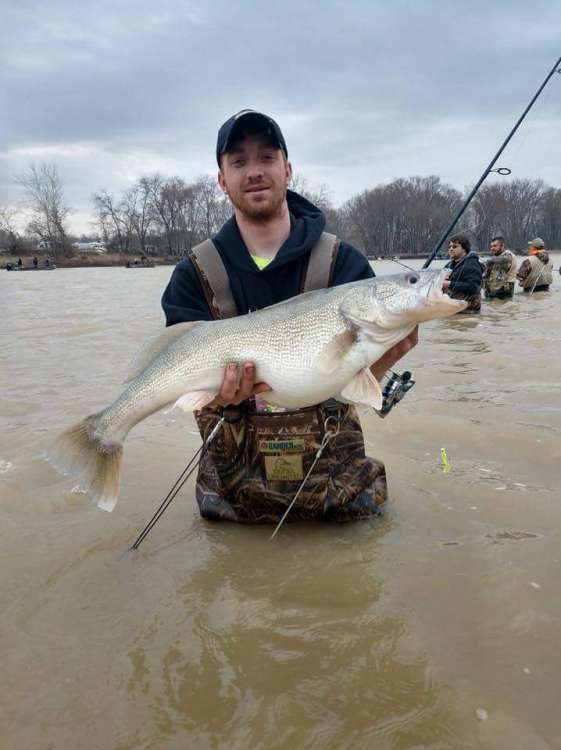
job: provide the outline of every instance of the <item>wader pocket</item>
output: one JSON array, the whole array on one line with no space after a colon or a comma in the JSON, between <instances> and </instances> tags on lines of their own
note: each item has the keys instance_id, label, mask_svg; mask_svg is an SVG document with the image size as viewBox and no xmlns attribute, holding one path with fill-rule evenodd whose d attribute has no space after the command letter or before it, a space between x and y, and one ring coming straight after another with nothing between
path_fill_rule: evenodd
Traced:
<instances>
[{"instance_id":1,"label":"wader pocket","mask_svg":"<svg viewBox=\"0 0 561 750\"><path fill-rule=\"evenodd\" d=\"M281 494L290 500L310 470L323 436L322 424L317 408L313 408L294 412L269 413L265 415L250 413L247 418L247 431L246 448L248 452L247 463L250 467L254 482L261 483L265 491ZM316 464L302 491L298 504L310 511L315 507L319 511L326 493L329 474L329 468L326 450L322 457Z\"/></svg>"}]
</instances>

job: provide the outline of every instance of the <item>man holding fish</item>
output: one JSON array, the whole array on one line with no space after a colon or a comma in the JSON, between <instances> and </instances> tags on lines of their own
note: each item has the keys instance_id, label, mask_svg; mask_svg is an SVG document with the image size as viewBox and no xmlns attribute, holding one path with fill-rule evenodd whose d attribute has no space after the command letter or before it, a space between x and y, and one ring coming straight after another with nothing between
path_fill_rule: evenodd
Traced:
<instances>
[{"instance_id":1,"label":"man holding fish","mask_svg":"<svg viewBox=\"0 0 561 750\"><path fill-rule=\"evenodd\" d=\"M222 408L226 406L230 421L225 430L228 436L214 445L202 462L197 485L197 497L203 517L247 521L275 521L294 493L315 453L327 419L331 419L341 434L338 454L332 450L303 490L303 504L293 515L346 519L378 513L387 496L383 463L366 458L360 424L354 408L336 403L293 412L274 409L267 403L268 384L257 381L254 362L231 363L226 367L220 392L212 403L196 415L203 439L216 423ZM325 219L321 211L299 195L287 189L293 172L282 130L270 116L245 109L229 119L219 130L216 152L219 184L230 200L235 213L213 240L214 261L224 266L233 302L229 309L241 314L285 300L303 291L325 285L334 286L375 276L366 258L354 248L324 234ZM179 263L162 298L167 324L222 316L212 305L216 292L208 289L209 274L203 268L205 248L198 247L191 258ZM417 343L417 327L411 333L388 350L371 368L377 380ZM323 272L316 280L311 279L310 256L314 248Z\"/></svg>"},{"instance_id":2,"label":"man holding fish","mask_svg":"<svg viewBox=\"0 0 561 750\"><path fill-rule=\"evenodd\" d=\"M355 405L382 408L384 399L379 380L417 341L417 323L456 314L467 305L443 293L443 283L450 271L423 270L376 278L362 254L323 231L326 219L315 206L287 188L292 174L286 144L278 125L266 115L245 110L230 118L218 132L219 183L232 202L234 215L215 236L196 247L175 269L162 300L168 326L141 351L120 394L109 406L66 430L57 438L50 455L55 466L79 477L80 486L103 510L112 511L118 499L123 443L130 430L139 422L164 407L176 406L194 414L208 450L202 454L195 492L204 518L250 523L279 521L290 510L289 519L351 520L379 514L387 495L384 464L365 455L363 436Z\"/></svg>"}]
</instances>

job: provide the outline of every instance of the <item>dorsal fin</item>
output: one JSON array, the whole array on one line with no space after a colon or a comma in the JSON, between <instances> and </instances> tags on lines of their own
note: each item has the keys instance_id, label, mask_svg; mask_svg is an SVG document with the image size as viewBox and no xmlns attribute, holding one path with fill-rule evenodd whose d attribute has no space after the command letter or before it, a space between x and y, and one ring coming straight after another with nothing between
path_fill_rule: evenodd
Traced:
<instances>
[{"instance_id":1,"label":"dorsal fin","mask_svg":"<svg viewBox=\"0 0 561 750\"><path fill-rule=\"evenodd\" d=\"M175 324L160 331L148 340L132 361L129 367L127 377L123 382L128 383L140 374L156 357L181 336L191 330L202 321L189 321Z\"/></svg>"}]
</instances>

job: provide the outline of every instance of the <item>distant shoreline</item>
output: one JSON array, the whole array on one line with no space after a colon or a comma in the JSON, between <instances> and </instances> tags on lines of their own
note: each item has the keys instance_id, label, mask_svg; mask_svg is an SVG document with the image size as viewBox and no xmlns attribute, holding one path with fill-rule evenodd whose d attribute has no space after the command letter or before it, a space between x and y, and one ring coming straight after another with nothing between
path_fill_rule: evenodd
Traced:
<instances>
[{"instance_id":1,"label":"distant shoreline","mask_svg":"<svg viewBox=\"0 0 561 750\"><path fill-rule=\"evenodd\" d=\"M47 257L50 263L58 268L70 268L127 267L127 263L131 265L134 261L138 261L137 266L141 268L140 255L125 255L118 253L82 253L72 257L53 257L45 254L15 256L11 255L2 255L1 268L5 268L7 263L17 265L18 258L21 257L24 267L33 267L33 258L37 257L39 267L44 268ZM164 265L175 265L180 261L181 257L172 258L163 256L149 256L147 259L150 267Z\"/></svg>"},{"instance_id":2,"label":"distant shoreline","mask_svg":"<svg viewBox=\"0 0 561 750\"><path fill-rule=\"evenodd\" d=\"M47 255L25 255L17 256L5 254L0 255L0 268L5 269L7 262L17 266L18 257L21 257L24 266L30 268L33 264L33 258L37 256L40 267L44 267L47 257L50 263L58 268L84 268L115 267L127 267L127 264L133 264L135 260L139 262L133 267L143 267L140 261L141 255L126 255L119 253L81 253L71 257L60 257L54 258ZM149 265L145 267L162 266L175 266L184 256L147 256ZM390 261L394 259L401 260L425 259L429 257L429 253L414 254L400 254L392 256L367 256L369 261ZM479 257L489 257L489 252L479 252ZM513 251L518 257L526 257L525 253ZM447 256L435 259L440 260L448 260ZM559 252L554 249L547 252Z\"/></svg>"}]
</instances>

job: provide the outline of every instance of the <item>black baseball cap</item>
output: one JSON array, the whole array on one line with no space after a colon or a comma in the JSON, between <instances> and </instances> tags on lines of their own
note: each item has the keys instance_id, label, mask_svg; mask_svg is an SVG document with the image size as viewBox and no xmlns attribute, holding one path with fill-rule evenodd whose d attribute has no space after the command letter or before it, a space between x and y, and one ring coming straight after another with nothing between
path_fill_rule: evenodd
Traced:
<instances>
[{"instance_id":1,"label":"black baseball cap","mask_svg":"<svg viewBox=\"0 0 561 750\"><path fill-rule=\"evenodd\" d=\"M288 156L286 142L278 124L270 117L262 113L249 109L244 109L229 118L220 128L218 132L216 154L218 165L220 166L220 156L228 150L242 125L256 132L264 132L271 137L272 142Z\"/></svg>"}]
</instances>

